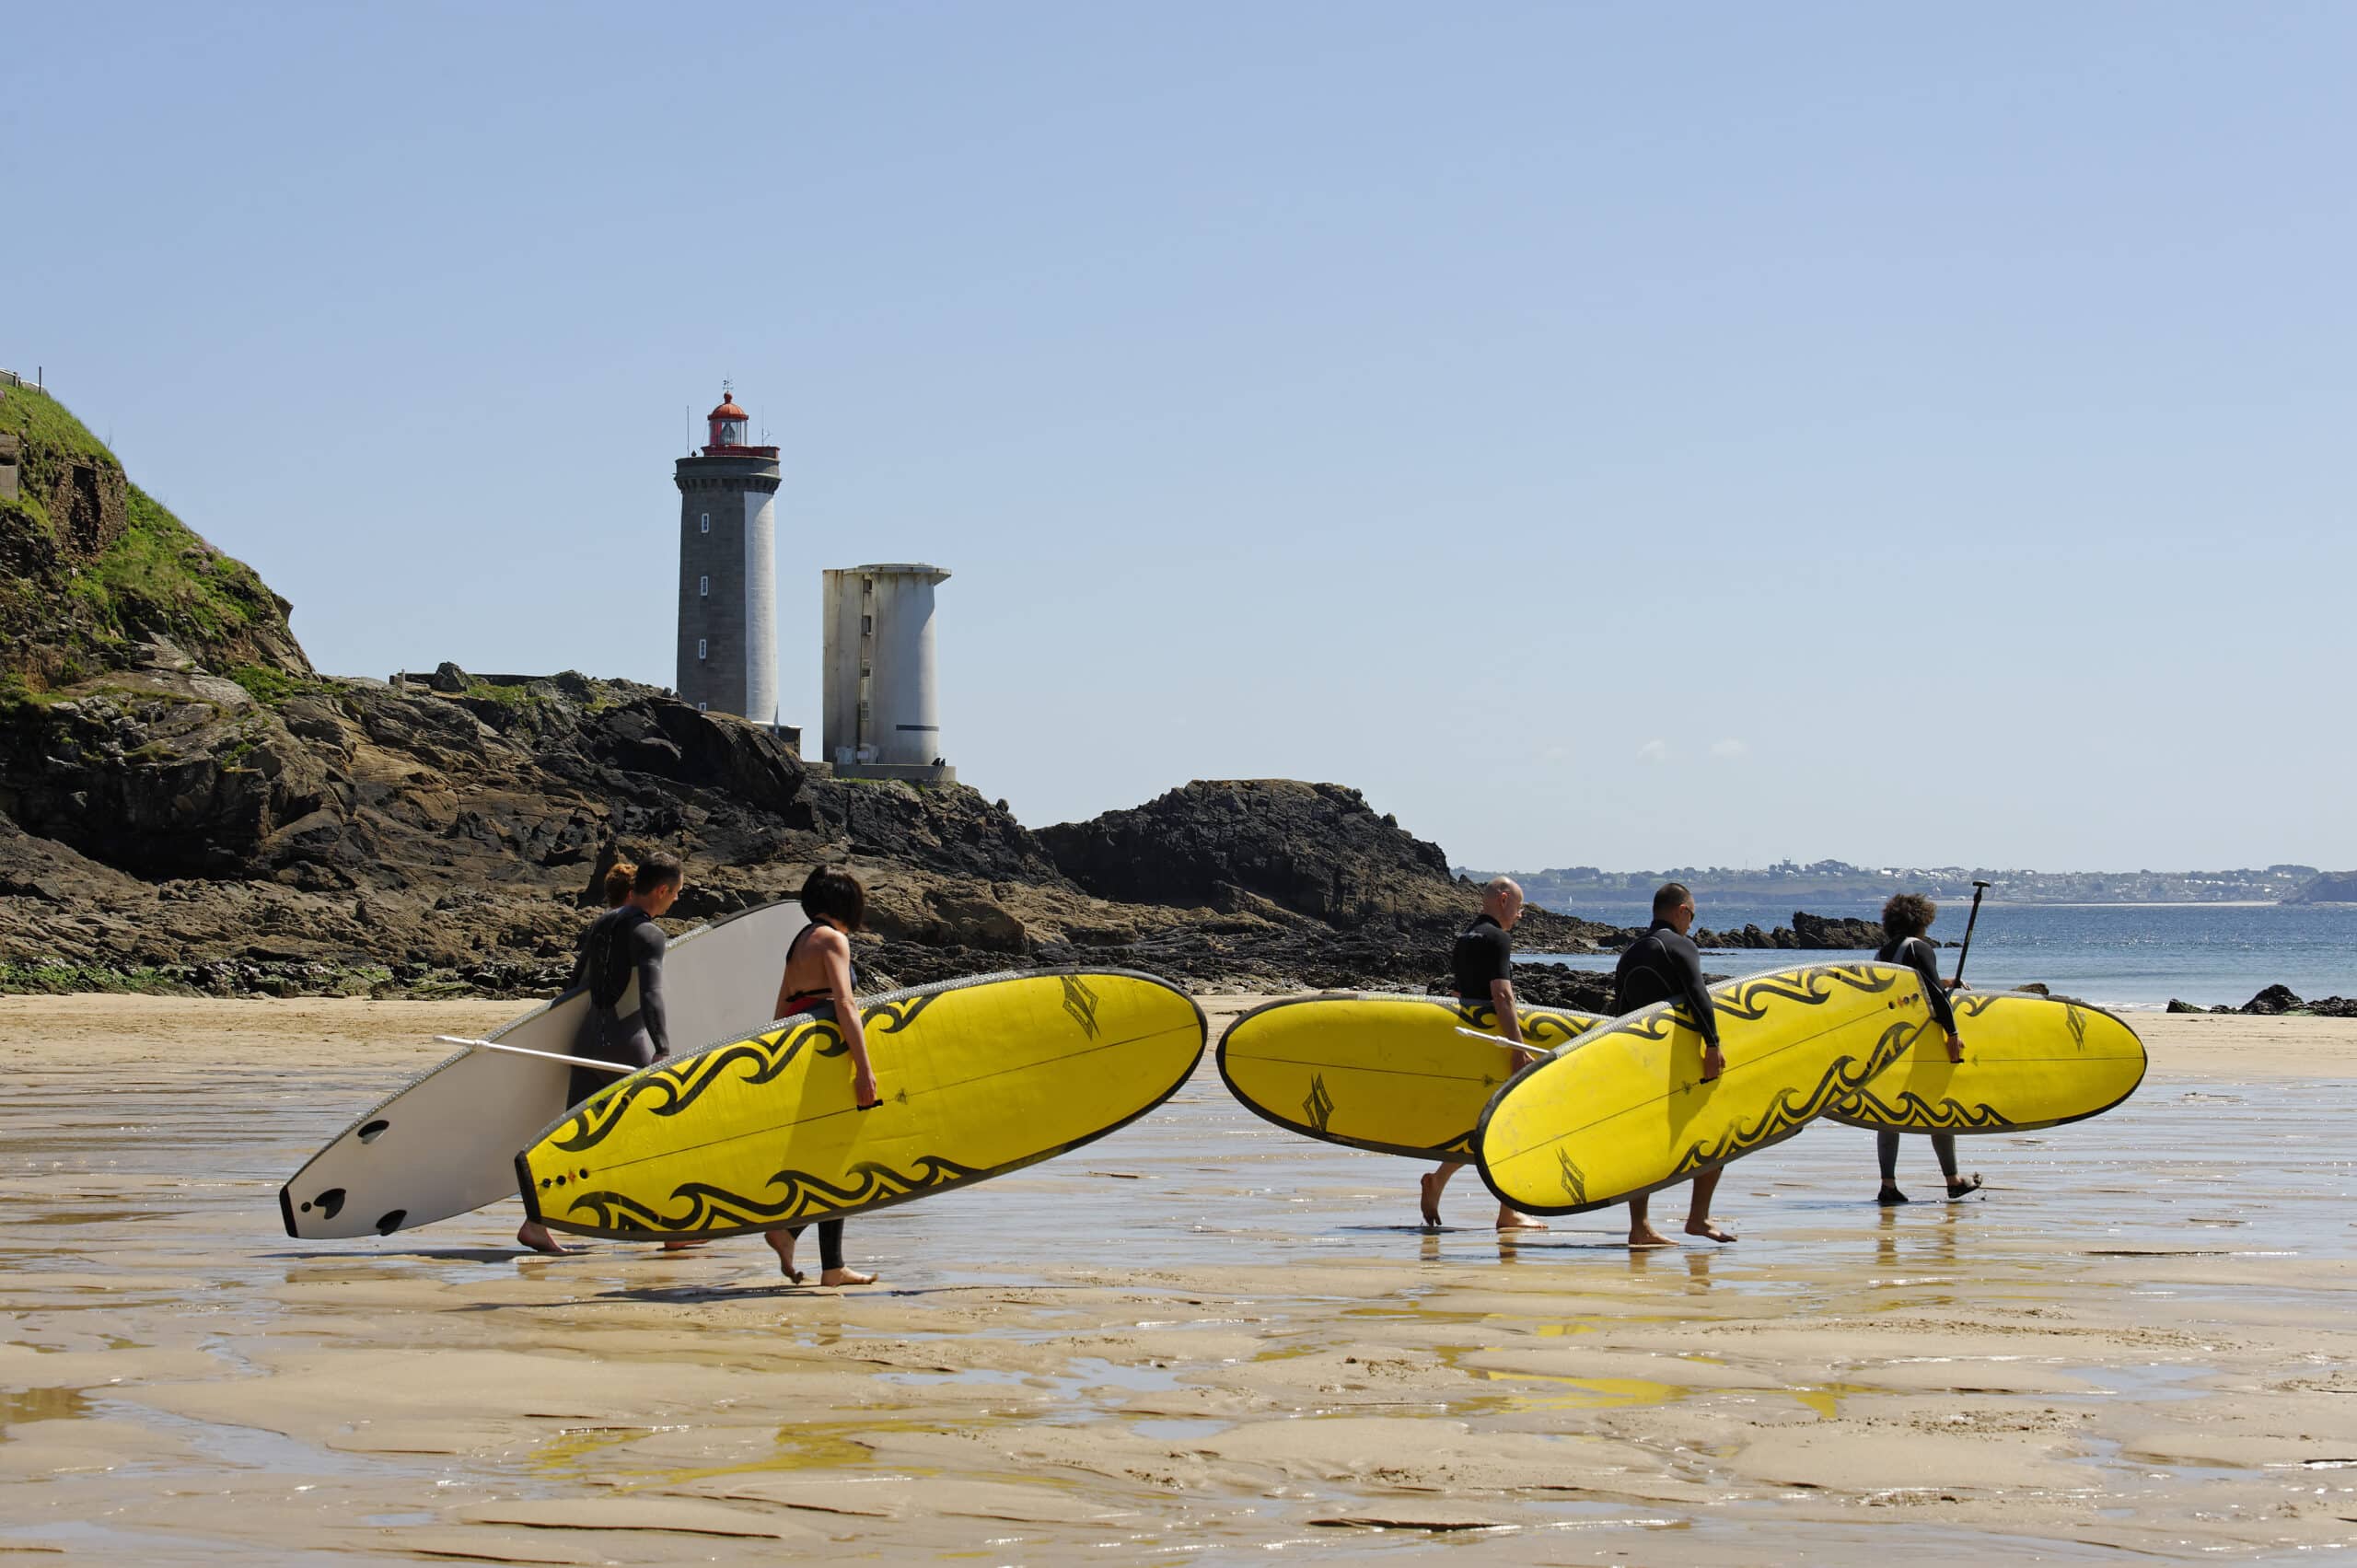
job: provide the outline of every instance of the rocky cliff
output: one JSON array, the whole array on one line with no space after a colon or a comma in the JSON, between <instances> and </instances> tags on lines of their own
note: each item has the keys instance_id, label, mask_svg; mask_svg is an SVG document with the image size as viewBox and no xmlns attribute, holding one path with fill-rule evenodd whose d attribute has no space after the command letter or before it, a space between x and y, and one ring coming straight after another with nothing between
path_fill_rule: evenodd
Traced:
<instances>
[{"instance_id":1,"label":"rocky cliff","mask_svg":"<svg viewBox=\"0 0 2357 1568\"><path fill-rule=\"evenodd\" d=\"M658 689L580 676L479 678L453 666L401 684L319 676L293 638L284 602L133 487L110 452L45 395L11 389L0 405L0 427L22 436L24 489L0 519L0 988L162 987L223 992L545 993L564 977L596 875L616 855L670 848L689 863L682 923L793 893L813 864L847 863L869 883L872 930L860 953L869 984L917 982L992 969L1057 962L1123 963L1184 978L1263 985L1429 987L1442 981L1449 940L1479 901L1440 854L1342 786L1275 781L1196 783L1137 808L1034 833L971 789L834 780L752 724L697 711ZM1525 950L1580 951L1622 938L1610 928L1533 911L1517 937ZM1596 979L1532 970L1534 998L1594 1004Z\"/></svg>"}]
</instances>

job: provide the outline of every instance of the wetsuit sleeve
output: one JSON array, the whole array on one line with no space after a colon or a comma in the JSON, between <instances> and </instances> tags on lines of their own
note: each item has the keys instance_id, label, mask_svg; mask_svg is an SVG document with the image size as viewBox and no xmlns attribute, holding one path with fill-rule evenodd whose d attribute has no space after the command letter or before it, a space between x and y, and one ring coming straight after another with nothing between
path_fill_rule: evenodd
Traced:
<instances>
[{"instance_id":1,"label":"wetsuit sleeve","mask_svg":"<svg viewBox=\"0 0 2357 1568\"><path fill-rule=\"evenodd\" d=\"M639 987L641 1022L649 1036L657 1057L668 1055L669 1044L661 976L668 938L661 927L651 919L641 922L633 935L634 962Z\"/></svg>"},{"instance_id":2,"label":"wetsuit sleeve","mask_svg":"<svg viewBox=\"0 0 2357 1568\"><path fill-rule=\"evenodd\" d=\"M1957 1032L1952 1002L1938 972L1936 953L1928 940L1920 936L1907 939L1901 949L1902 958L1923 977L1927 1000L1933 1018L1946 1033L1953 1034Z\"/></svg>"},{"instance_id":3,"label":"wetsuit sleeve","mask_svg":"<svg viewBox=\"0 0 2357 1568\"><path fill-rule=\"evenodd\" d=\"M1708 1044L1717 1046L1720 1042L1714 1009L1703 980L1698 947L1690 939L1680 937L1674 943L1665 942L1662 947L1673 965L1678 991L1697 1022L1697 1028Z\"/></svg>"}]
</instances>

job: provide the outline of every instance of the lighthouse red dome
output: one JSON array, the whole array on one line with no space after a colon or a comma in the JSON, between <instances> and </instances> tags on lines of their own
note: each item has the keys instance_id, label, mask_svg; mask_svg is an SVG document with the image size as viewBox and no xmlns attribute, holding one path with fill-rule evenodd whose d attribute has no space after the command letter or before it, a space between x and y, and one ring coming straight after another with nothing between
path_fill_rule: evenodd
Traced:
<instances>
[{"instance_id":1,"label":"lighthouse red dome","mask_svg":"<svg viewBox=\"0 0 2357 1568\"><path fill-rule=\"evenodd\" d=\"M740 422L747 421L749 417L746 410L737 404L731 395L725 395L723 401L711 412L707 418L713 421L730 421Z\"/></svg>"}]
</instances>

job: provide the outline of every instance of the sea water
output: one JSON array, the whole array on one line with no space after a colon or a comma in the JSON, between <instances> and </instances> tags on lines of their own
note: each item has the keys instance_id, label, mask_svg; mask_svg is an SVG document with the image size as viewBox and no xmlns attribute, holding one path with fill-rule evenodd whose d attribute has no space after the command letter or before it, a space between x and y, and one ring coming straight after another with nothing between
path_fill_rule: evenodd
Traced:
<instances>
[{"instance_id":1,"label":"sea water","mask_svg":"<svg viewBox=\"0 0 2357 1568\"><path fill-rule=\"evenodd\" d=\"M1963 976L1968 983L1999 988L2040 981L2056 993L2123 1008L2158 1007L2174 998L2200 1005L2241 1005L2268 985L2283 983L2304 998L2357 995L2357 906L2249 904L2001 904L1984 901ZM1792 925L1790 905L1712 899L1702 888L1698 890L1698 924L1715 930ZM1795 962L1855 961L1859 954L1732 949L1705 953L1707 972L1734 975ZM1954 973L1958 952L1944 945L1963 939L1969 901L1945 902L1931 935L1943 942L1942 969ZM1643 925L1650 914L1643 903L1582 903L1569 912L1619 925ZM1811 914L1877 920L1881 903L1825 900L1809 905ZM1523 953L1523 961L1558 961L1578 969L1611 969L1618 956Z\"/></svg>"}]
</instances>

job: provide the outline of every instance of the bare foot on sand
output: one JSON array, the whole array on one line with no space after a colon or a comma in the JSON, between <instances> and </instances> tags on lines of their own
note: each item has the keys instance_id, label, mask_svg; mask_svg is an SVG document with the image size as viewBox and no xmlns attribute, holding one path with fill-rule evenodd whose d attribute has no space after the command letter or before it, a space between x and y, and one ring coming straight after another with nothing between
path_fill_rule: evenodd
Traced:
<instances>
[{"instance_id":1,"label":"bare foot on sand","mask_svg":"<svg viewBox=\"0 0 2357 1568\"><path fill-rule=\"evenodd\" d=\"M1439 1180L1437 1172L1426 1172L1420 1179L1421 1216L1426 1225L1439 1227L1442 1223L1438 1206Z\"/></svg>"},{"instance_id":2,"label":"bare foot on sand","mask_svg":"<svg viewBox=\"0 0 2357 1568\"><path fill-rule=\"evenodd\" d=\"M782 1273L792 1283L798 1284L805 1282L806 1275L794 1268L795 1238L790 1233L782 1230L764 1234L764 1238L776 1254L780 1261Z\"/></svg>"},{"instance_id":3,"label":"bare foot on sand","mask_svg":"<svg viewBox=\"0 0 2357 1568\"><path fill-rule=\"evenodd\" d=\"M1662 1235L1648 1224L1641 1222L1631 1225L1628 1244L1631 1249L1645 1249L1667 1247L1677 1245L1672 1239Z\"/></svg>"},{"instance_id":4,"label":"bare foot on sand","mask_svg":"<svg viewBox=\"0 0 2357 1568\"><path fill-rule=\"evenodd\" d=\"M670 1240L664 1244L662 1250L668 1253L690 1250L708 1245L708 1238Z\"/></svg>"},{"instance_id":5,"label":"bare foot on sand","mask_svg":"<svg viewBox=\"0 0 2357 1568\"><path fill-rule=\"evenodd\" d=\"M527 1220L517 1232L517 1243L536 1252L547 1255L570 1255L578 1249L559 1243L541 1223Z\"/></svg>"},{"instance_id":6,"label":"bare foot on sand","mask_svg":"<svg viewBox=\"0 0 2357 1568\"><path fill-rule=\"evenodd\" d=\"M855 1285L875 1283L877 1276L871 1273L864 1273L847 1268L824 1270L819 1283L826 1286Z\"/></svg>"},{"instance_id":7,"label":"bare foot on sand","mask_svg":"<svg viewBox=\"0 0 2357 1568\"><path fill-rule=\"evenodd\" d=\"M1497 1217L1496 1227L1500 1231L1521 1230L1545 1231L1550 1227L1544 1223L1531 1218L1502 1204Z\"/></svg>"},{"instance_id":8,"label":"bare foot on sand","mask_svg":"<svg viewBox=\"0 0 2357 1568\"><path fill-rule=\"evenodd\" d=\"M1716 1242L1730 1243L1738 1239L1735 1234L1726 1230L1713 1218L1689 1219L1685 1228L1688 1234L1702 1237Z\"/></svg>"}]
</instances>

